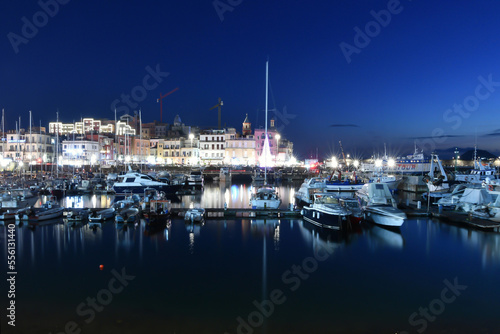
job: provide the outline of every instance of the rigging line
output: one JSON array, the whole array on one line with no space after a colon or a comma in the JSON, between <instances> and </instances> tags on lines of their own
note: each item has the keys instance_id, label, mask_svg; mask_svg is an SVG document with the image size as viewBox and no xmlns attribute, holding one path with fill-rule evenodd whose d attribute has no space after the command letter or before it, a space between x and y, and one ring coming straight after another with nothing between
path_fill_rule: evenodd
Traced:
<instances>
[{"instance_id":1,"label":"rigging line","mask_svg":"<svg viewBox=\"0 0 500 334\"><path fill-rule=\"evenodd\" d=\"M271 81L269 78L269 88L271 97L273 104L273 109L269 109L267 110L272 110L276 111L277 110L276 107L274 95L272 88Z\"/></svg>"}]
</instances>

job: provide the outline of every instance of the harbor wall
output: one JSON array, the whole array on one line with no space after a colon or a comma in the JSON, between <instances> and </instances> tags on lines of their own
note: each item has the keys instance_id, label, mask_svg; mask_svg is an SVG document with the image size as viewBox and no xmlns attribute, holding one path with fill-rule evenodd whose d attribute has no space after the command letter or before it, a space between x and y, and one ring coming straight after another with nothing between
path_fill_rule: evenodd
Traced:
<instances>
[{"instance_id":1,"label":"harbor wall","mask_svg":"<svg viewBox=\"0 0 500 334\"><path fill-rule=\"evenodd\" d=\"M398 190L404 190L402 191L421 193L425 192L428 190L426 185L423 181L421 176L403 176L403 178L398 187Z\"/></svg>"}]
</instances>

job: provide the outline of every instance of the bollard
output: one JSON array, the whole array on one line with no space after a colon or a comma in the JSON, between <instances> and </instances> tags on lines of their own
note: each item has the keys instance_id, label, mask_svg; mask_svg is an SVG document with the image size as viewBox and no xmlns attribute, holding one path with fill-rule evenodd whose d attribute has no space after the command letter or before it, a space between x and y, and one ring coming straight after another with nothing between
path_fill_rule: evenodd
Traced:
<instances>
[{"instance_id":1,"label":"bollard","mask_svg":"<svg viewBox=\"0 0 500 334\"><path fill-rule=\"evenodd\" d=\"M406 205L408 208L409 204L409 198L407 198L406 201Z\"/></svg>"},{"instance_id":2,"label":"bollard","mask_svg":"<svg viewBox=\"0 0 500 334\"><path fill-rule=\"evenodd\" d=\"M289 205L289 210L292 211L294 210L294 205L295 204L291 203Z\"/></svg>"},{"instance_id":3,"label":"bollard","mask_svg":"<svg viewBox=\"0 0 500 334\"><path fill-rule=\"evenodd\" d=\"M442 213L443 205L442 204L438 204L438 211L440 215Z\"/></svg>"},{"instance_id":4,"label":"bollard","mask_svg":"<svg viewBox=\"0 0 500 334\"><path fill-rule=\"evenodd\" d=\"M421 209L421 201L417 201L417 209Z\"/></svg>"}]
</instances>

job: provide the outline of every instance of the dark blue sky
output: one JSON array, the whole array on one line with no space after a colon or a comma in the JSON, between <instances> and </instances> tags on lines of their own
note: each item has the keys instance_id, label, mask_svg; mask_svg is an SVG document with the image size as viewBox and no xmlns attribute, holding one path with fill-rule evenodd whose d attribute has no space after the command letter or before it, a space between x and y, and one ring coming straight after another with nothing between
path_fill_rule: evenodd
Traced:
<instances>
[{"instance_id":1,"label":"dark blue sky","mask_svg":"<svg viewBox=\"0 0 500 334\"><path fill-rule=\"evenodd\" d=\"M120 95L136 93L145 123L160 119L159 94L180 88L164 100L163 120L171 122L178 113L184 123L204 127L217 126L217 112L207 110L223 98L222 123L239 129L247 112L254 127L264 126L265 61L269 56L271 92L268 105L279 112L270 112L285 136L294 142L298 156L304 158L319 151L320 156L328 156L339 149L339 139L350 154L381 152L385 142L391 154L411 154L415 138L428 154L432 148L471 147L477 142L479 148L497 151L500 132L500 68L499 63L500 3L496 1L432 1L428 0L376 1L308 1L220 0L217 4L233 10L215 9L213 0L175 1L94 1L71 0L55 9L51 0L48 7L54 17L38 13L43 9L36 1L3 1L0 6L0 55L0 107L6 108L6 125L12 129L20 115L23 127L28 127L28 110L32 110L35 124L53 122L59 108L61 121L70 122L84 117L115 118L111 105L118 98L117 107L124 107ZM155 68L170 75L160 74L157 82L151 77L144 86L144 78ZM36 33L22 26L35 21L40 25ZM346 57L340 45L352 52ZM358 36L355 27L368 36ZM453 107L465 103L467 108Z\"/></svg>"}]
</instances>

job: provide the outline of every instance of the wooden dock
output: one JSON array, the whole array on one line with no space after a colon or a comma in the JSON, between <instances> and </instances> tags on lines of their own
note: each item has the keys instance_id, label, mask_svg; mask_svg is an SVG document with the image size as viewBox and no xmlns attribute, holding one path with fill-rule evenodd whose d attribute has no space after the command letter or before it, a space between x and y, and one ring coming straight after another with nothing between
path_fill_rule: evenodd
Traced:
<instances>
[{"instance_id":1,"label":"wooden dock","mask_svg":"<svg viewBox=\"0 0 500 334\"><path fill-rule=\"evenodd\" d=\"M294 210L293 211L289 210L272 209L270 210L261 209L241 208L206 208L205 211L205 219L215 219L228 218L232 219L239 218L301 218L300 211ZM171 214L175 217L183 217L185 213L190 209L187 208L171 208Z\"/></svg>"},{"instance_id":2,"label":"wooden dock","mask_svg":"<svg viewBox=\"0 0 500 334\"><path fill-rule=\"evenodd\" d=\"M429 217L436 218L443 221L460 226L466 226L487 231L500 232L500 223L494 222L490 220L474 217L466 213L449 210L443 210L440 212L436 206L431 206L428 211L426 205L417 210L416 205L401 205L400 203L399 208L405 212L408 217Z\"/></svg>"}]
</instances>

